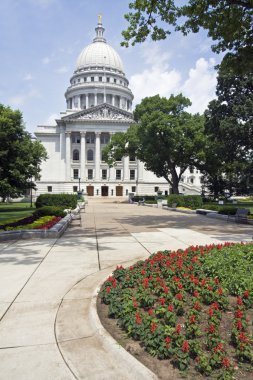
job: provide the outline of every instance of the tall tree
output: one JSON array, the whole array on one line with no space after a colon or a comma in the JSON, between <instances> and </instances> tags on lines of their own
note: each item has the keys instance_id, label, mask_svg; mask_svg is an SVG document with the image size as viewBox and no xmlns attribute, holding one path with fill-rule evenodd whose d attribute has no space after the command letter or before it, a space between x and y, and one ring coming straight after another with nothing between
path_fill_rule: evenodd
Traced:
<instances>
[{"instance_id":1,"label":"tall tree","mask_svg":"<svg viewBox=\"0 0 253 380\"><path fill-rule=\"evenodd\" d=\"M133 46L135 43L142 42L150 35L153 40L158 40L165 39L173 30L180 31L186 36L189 32L197 33L202 28L208 31L208 36L217 42L212 46L212 50L217 53L223 52L227 52L221 66L225 71L229 68L238 73L247 72L251 72L253 67L253 62L252 58L253 50L253 22L253 4L252 0L227 0L223 1L215 0L192 0L186 1L184 5L178 5L179 2L171 0L135 0L129 4L130 12L124 16L129 22L128 28L122 32L124 39L123 45L128 46L130 40Z\"/></svg>"},{"instance_id":2,"label":"tall tree","mask_svg":"<svg viewBox=\"0 0 253 380\"><path fill-rule=\"evenodd\" d=\"M253 120L252 116L253 102L253 74L236 75L229 73L225 74L221 71L218 77L217 92L217 99L210 102L208 108L205 113L205 131L207 139L209 143L206 148L206 158L201 169L206 175L211 189L215 196L223 193L226 188L231 194L239 192L244 193L252 191L253 148Z\"/></svg>"},{"instance_id":3,"label":"tall tree","mask_svg":"<svg viewBox=\"0 0 253 380\"><path fill-rule=\"evenodd\" d=\"M47 158L47 155L44 147L40 142L32 139L30 134L25 129L21 112L19 111L14 111L10 108L0 104L0 196L3 200L9 197L16 197L22 195L27 188L35 188L35 183L32 179L39 179L40 167L41 162Z\"/></svg>"},{"instance_id":4,"label":"tall tree","mask_svg":"<svg viewBox=\"0 0 253 380\"><path fill-rule=\"evenodd\" d=\"M118 158L124 155L134 155L144 163L146 169L151 171L158 177L162 177L171 185L173 193L178 194L179 192L178 186L181 178L188 166L193 165L204 156L203 148L204 144L203 137L203 117L197 114L193 115L186 112L185 108L191 104L190 101L181 94L176 96L171 95L169 99L162 98L158 95L143 99L141 103L137 105L134 113L134 117L137 124L130 127L126 133L119 133L114 135L110 143L105 149L105 155L108 163L113 164Z\"/></svg>"}]
</instances>

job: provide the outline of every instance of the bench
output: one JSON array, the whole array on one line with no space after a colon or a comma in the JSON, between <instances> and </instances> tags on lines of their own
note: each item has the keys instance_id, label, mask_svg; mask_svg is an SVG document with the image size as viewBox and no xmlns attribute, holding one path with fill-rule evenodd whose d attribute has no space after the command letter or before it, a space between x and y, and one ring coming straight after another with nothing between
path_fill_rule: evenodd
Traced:
<instances>
[{"instance_id":1,"label":"bench","mask_svg":"<svg viewBox=\"0 0 253 380\"><path fill-rule=\"evenodd\" d=\"M248 219L247 216L249 215L250 211L247 209L242 208L238 208L235 215L228 215L227 222L232 218L236 223L248 223Z\"/></svg>"}]
</instances>

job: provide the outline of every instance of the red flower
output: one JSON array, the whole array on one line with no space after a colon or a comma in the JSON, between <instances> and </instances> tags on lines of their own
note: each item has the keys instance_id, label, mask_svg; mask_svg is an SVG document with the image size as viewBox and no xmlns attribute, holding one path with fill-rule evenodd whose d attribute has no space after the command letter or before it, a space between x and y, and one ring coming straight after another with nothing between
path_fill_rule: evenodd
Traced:
<instances>
[{"instance_id":1,"label":"red flower","mask_svg":"<svg viewBox=\"0 0 253 380\"><path fill-rule=\"evenodd\" d=\"M237 320L236 322L236 326L237 330L242 330L243 328L243 326L241 320Z\"/></svg>"},{"instance_id":2,"label":"red flower","mask_svg":"<svg viewBox=\"0 0 253 380\"><path fill-rule=\"evenodd\" d=\"M219 306L218 302L213 302L215 303L212 303L211 307L215 310L219 310Z\"/></svg>"},{"instance_id":3,"label":"red flower","mask_svg":"<svg viewBox=\"0 0 253 380\"><path fill-rule=\"evenodd\" d=\"M155 332L157 328L157 324L154 322L152 322L150 328L150 330L153 334Z\"/></svg>"},{"instance_id":4,"label":"red flower","mask_svg":"<svg viewBox=\"0 0 253 380\"><path fill-rule=\"evenodd\" d=\"M178 283L178 289L183 289L183 285L180 283Z\"/></svg>"},{"instance_id":5,"label":"red flower","mask_svg":"<svg viewBox=\"0 0 253 380\"><path fill-rule=\"evenodd\" d=\"M216 330L214 325L210 323L208 328L205 330L208 332L213 333L211 334L215 333Z\"/></svg>"},{"instance_id":6,"label":"red flower","mask_svg":"<svg viewBox=\"0 0 253 380\"><path fill-rule=\"evenodd\" d=\"M194 314L190 316L189 323L191 324L195 324L196 322L196 317Z\"/></svg>"},{"instance_id":7,"label":"red flower","mask_svg":"<svg viewBox=\"0 0 253 380\"><path fill-rule=\"evenodd\" d=\"M165 294L168 294L169 290L170 289L166 286L164 286L163 290Z\"/></svg>"},{"instance_id":8,"label":"red flower","mask_svg":"<svg viewBox=\"0 0 253 380\"><path fill-rule=\"evenodd\" d=\"M148 312L148 313L151 317L153 314L153 309L149 309Z\"/></svg>"},{"instance_id":9,"label":"red flower","mask_svg":"<svg viewBox=\"0 0 253 380\"><path fill-rule=\"evenodd\" d=\"M245 290L243 294L244 297L247 298L248 298L250 294L249 291L250 290Z\"/></svg>"},{"instance_id":10,"label":"red flower","mask_svg":"<svg viewBox=\"0 0 253 380\"><path fill-rule=\"evenodd\" d=\"M241 297L239 295L237 298L237 305L243 305L243 301Z\"/></svg>"},{"instance_id":11,"label":"red flower","mask_svg":"<svg viewBox=\"0 0 253 380\"><path fill-rule=\"evenodd\" d=\"M168 311L171 312L173 312L174 307L173 306L171 303L168 307Z\"/></svg>"},{"instance_id":12,"label":"red flower","mask_svg":"<svg viewBox=\"0 0 253 380\"><path fill-rule=\"evenodd\" d=\"M148 278L144 278L142 284L143 282L143 286L147 288L149 285L149 279Z\"/></svg>"},{"instance_id":13,"label":"red flower","mask_svg":"<svg viewBox=\"0 0 253 380\"><path fill-rule=\"evenodd\" d=\"M106 287L106 292L109 294L111 292L111 288L110 287Z\"/></svg>"},{"instance_id":14,"label":"red flower","mask_svg":"<svg viewBox=\"0 0 253 380\"><path fill-rule=\"evenodd\" d=\"M219 352L223 351L223 345L224 344L220 343L214 348L214 352Z\"/></svg>"},{"instance_id":15,"label":"red flower","mask_svg":"<svg viewBox=\"0 0 253 380\"><path fill-rule=\"evenodd\" d=\"M183 300L183 296L182 293L178 293L175 295L176 299L181 300Z\"/></svg>"},{"instance_id":16,"label":"red flower","mask_svg":"<svg viewBox=\"0 0 253 380\"><path fill-rule=\"evenodd\" d=\"M181 325L179 324L178 323L175 330L177 334L181 334L180 333L182 329Z\"/></svg>"},{"instance_id":17,"label":"red flower","mask_svg":"<svg viewBox=\"0 0 253 380\"><path fill-rule=\"evenodd\" d=\"M240 332L239 337L240 342L249 343L250 341L248 337L243 333L245 332Z\"/></svg>"},{"instance_id":18,"label":"red flower","mask_svg":"<svg viewBox=\"0 0 253 380\"><path fill-rule=\"evenodd\" d=\"M228 358L224 357L222 361L222 364L224 368L229 368L230 366L230 362Z\"/></svg>"},{"instance_id":19,"label":"red flower","mask_svg":"<svg viewBox=\"0 0 253 380\"><path fill-rule=\"evenodd\" d=\"M169 346L171 342L171 338L170 337L166 337L165 340L166 346L168 347Z\"/></svg>"},{"instance_id":20,"label":"red flower","mask_svg":"<svg viewBox=\"0 0 253 380\"><path fill-rule=\"evenodd\" d=\"M190 346L189 347L189 342L186 340L185 340L182 345L182 351L185 352L189 352Z\"/></svg>"},{"instance_id":21,"label":"red flower","mask_svg":"<svg viewBox=\"0 0 253 380\"><path fill-rule=\"evenodd\" d=\"M207 288L209 291L213 291L213 287L209 285L208 286Z\"/></svg>"},{"instance_id":22,"label":"red flower","mask_svg":"<svg viewBox=\"0 0 253 380\"><path fill-rule=\"evenodd\" d=\"M133 306L136 308L139 306L137 301L136 303L136 300L133 300Z\"/></svg>"},{"instance_id":23,"label":"red flower","mask_svg":"<svg viewBox=\"0 0 253 380\"><path fill-rule=\"evenodd\" d=\"M135 319L136 317L135 322L137 324L141 324L142 323L142 319L140 315L140 313L136 312L135 315Z\"/></svg>"},{"instance_id":24,"label":"red flower","mask_svg":"<svg viewBox=\"0 0 253 380\"><path fill-rule=\"evenodd\" d=\"M164 305L166 301L165 298L160 298L159 301L161 305Z\"/></svg>"},{"instance_id":25,"label":"red flower","mask_svg":"<svg viewBox=\"0 0 253 380\"><path fill-rule=\"evenodd\" d=\"M212 317L214 313L213 309L211 308L209 308L208 313L210 317Z\"/></svg>"},{"instance_id":26,"label":"red flower","mask_svg":"<svg viewBox=\"0 0 253 380\"><path fill-rule=\"evenodd\" d=\"M214 280L215 283L218 284L219 284L219 279L216 277Z\"/></svg>"},{"instance_id":27,"label":"red flower","mask_svg":"<svg viewBox=\"0 0 253 380\"><path fill-rule=\"evenodd\" d=\"M201 306L199 302L197 300L194 305L194 308L196 311L200 311L201 310Z\"/></svg>"},{"instance_id":28,"label":"red flower","mask_svg":"<svg viewBox=\"0 0 253 380\"><path fill-rule=\"evenodd\" d=\"M200 295L198 291L196 290L194 290L193 295L194 297L198 298Z\"/></svg>"},{"instance_id":29,"label":"red flower","mask_svg":"<svg viewBox=\"0 0 253 380\"><path fill-rule=\"evenodd\" d=\"M221 288L220 287L217 291L220 296L224 295L223 294L223 289Z\"/></svg>"},{"instance_id":30,"label":"red flower","mask_svg":"<svg viewBox=\"0 0 253 380\"><path fill-rule=\"evenodd\" d=\"M243 316L243 312L239 309L238 308L235 312L235 317L238 318L242 318Z\"/></svg>"}]
</instances>

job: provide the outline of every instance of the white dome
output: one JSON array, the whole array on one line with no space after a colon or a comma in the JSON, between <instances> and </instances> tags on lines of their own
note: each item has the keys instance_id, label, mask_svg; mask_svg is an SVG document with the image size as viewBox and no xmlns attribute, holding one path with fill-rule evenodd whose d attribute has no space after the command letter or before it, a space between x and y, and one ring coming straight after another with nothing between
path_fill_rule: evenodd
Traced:
<instances>
[{"instance_id":1,"label":"white dome","mask_svg":"<svg viewBox=\"0 0 253 380\"><path fill-rule=\"evenodd\" d=\"M98 66L103 66L112 68L119 71L124 72L123 64L121 59L116 51L109 45L105 42L96 41L89 45L85 48L83 50L80 54L77 60L76 68L77 70L83 67Z\"/></svg>"}]
</instances>

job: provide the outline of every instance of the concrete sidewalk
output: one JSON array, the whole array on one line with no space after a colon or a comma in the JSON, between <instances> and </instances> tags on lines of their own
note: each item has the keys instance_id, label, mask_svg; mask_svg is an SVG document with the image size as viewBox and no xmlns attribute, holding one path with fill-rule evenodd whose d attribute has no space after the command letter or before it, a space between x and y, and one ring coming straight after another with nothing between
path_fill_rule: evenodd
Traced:
<instances>
[{"instance_id":1,"label":"concrete sidewalk","mask_svg":"<svg viewBox=\"0 0 253 380\"><path fill-rule=\"evenodd\" d=\"M119 203L115 203L111 200L91 200L82 216L82 226L72 225L61 239L19 241L0 244L0 380L26 380L113 379L150 379L156 377L114 342L101 326L96 315L95 304L97 288L118 264L128 265L140 259L144 259L157 250L184 248L192 244L203 244L230 241L252 241L253 226L237 225L216 220L211 220L203 216L182 214L155 208Z\"/></svg>"}]
</instances>

